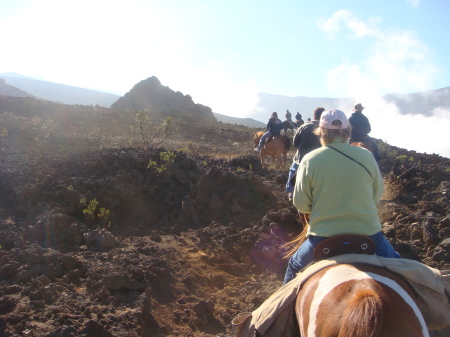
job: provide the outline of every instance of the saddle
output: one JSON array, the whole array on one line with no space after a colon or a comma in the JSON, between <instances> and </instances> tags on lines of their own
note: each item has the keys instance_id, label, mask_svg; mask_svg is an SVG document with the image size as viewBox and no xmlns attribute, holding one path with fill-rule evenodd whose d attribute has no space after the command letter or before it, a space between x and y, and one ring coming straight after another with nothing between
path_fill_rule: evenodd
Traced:
<instances>
[{"instance_id":1,"label":"saddle","mask_svg":"<svg viewBox=\"0 0 450 337\"><path fill-rule=\"evenodd\" d=\"M343 234L330 237L320 242L315 246L314 251L314 255L315 261L318 261L329 258L339 255L348 254L362 254L371 255L375 254L376 246L373 240L369 237L364 235L352 234Z\"/></svg>"},{"instance_id":2,"label":"saddle","mask_svg":"<svg viewBox=\"0 0 450 337\"><path fill-rule=\"evenodd\" d=\"M273 136L275 135L270 135L266 138L265 143L266 144L267 144L277 137L282 137L278 135Z\"/></svg>"}]
</instances>

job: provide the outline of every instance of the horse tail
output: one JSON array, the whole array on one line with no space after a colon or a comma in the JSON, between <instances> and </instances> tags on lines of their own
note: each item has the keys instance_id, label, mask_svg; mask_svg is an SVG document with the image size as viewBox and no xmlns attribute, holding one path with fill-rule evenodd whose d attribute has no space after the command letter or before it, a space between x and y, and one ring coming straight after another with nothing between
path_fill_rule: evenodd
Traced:
<instances>
[{"instance_id":1,"label":"horse tail","mask_svg":"<svg viewBox=\"0 0 450 337\"><path fill-rule=\"evenodd\" d=\"M338 337L346 337L350 336L355 337L376 337L380 335L383 322L382 301L378 294L372 289L364 289L356 292L350 301L346 309L344 310L341 323L341 329L339 332Z\"/></svg>"}]
</instances>

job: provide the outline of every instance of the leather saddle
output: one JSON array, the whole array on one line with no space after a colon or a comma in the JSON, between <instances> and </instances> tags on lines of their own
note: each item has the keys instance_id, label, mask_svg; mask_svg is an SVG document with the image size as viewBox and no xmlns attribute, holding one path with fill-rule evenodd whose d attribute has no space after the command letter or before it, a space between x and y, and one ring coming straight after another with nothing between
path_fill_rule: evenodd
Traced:
<instances>
[{"instance_id":1,"label":"leather saddle","mask_svg":"<svg viewBox=\"0 0 450 337\"><path fill-rule=\"evenodd\" d=\"M330 237L320 242L315 246L314 251L314 256L316 261L317 261L333 257L338 255L349 254L364 254L371 255L375 254L376 246L373 240L369 237L364 235L352 234L343 234Z\"/></svg>"},{"instance_id":2,"label":"leather saddle","mask_svg":"<svg viewBox=\"0 0 450 337\"><path fill-rule=\"evenodd\" d=\"M266 144L267 144L275 139L279 138L283 138L282 137L281 135L270 135L266 138L265 143Z\"/></svg>"}]
</instances>

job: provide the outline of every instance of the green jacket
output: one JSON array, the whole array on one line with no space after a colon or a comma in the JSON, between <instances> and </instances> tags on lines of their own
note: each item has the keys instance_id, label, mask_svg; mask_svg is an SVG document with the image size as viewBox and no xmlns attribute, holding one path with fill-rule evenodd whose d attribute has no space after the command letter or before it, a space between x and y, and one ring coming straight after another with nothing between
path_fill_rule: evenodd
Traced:
<instances>
[{"instance_id":1,"label":"green jacket","mask_svg":"<svg viewBox=\"0 0 450 337\"><path fill-rule=\"evenodd\" d=\"M293 203L301 213L310 213L310 223L309 234L327 237L340 234L354 234L373 235L381 230L381 225L377 210L377 205L384 191L383 181L378 167L372 155L368 150L347 144L336 142L328 145L342 152L356 160L366 167L369 173L359 164L330 148L322 147L307 154L302 160L298 169L296 183L293 195Z\"/></svg>"}]
</instances>

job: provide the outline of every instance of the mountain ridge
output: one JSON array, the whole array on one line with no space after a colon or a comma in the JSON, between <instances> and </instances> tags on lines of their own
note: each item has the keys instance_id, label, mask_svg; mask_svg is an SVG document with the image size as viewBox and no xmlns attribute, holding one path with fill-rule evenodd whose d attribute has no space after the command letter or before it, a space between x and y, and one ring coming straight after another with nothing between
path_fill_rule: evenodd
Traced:
<instances>
[{"instance_id":1,"label":"mountain ridge","mask_svg":"<svg viewBox=\"0 0 450 337\"><path fill-rule=\"evenodd\" d=\"M284 119L285 111L289 110L293 116L299 111L303 119L312 118L313 111L318 105L327 108L340 107L350 111L356 102L353 98L314 97L300 96L288 96L265 93L257 93L260 99L257 108L245 117L233 117L213 112L213 117L222 122L227 123L243 125L251 127L264 127L272 112L277 111L280 119ZM119 106L115 102L127 100L126 95L121 96L108 93L35 79L18 74L6 73L0 74L0 78L5 79L5 83L38 98L66 104L97 105L104 107ZM395 104L402 115L419 114L430 117L436 108L450 109L450 86L438 89L404 94L397 93L384 95L383 99L388 103ZM185 103L189 105L195 104L190 96L177 92L174 97L182 101L181 95L186 98ZM154 103L147 102L143 106L149 107ZM187 109L179 105L175 109L182 110ZM199 108L204 105L198 104ZM169 87L165 87L172 91ZM161 110L161 106L157 109Z\"/></svg>"},{"instance_id":2,"label":"mountain ridge","mask_svg":"<svg viewBox=\"0 0 450 337\"><path fill-rule=\"evenodd\" d=\"M121 96L103 92L69 85L31 78L17 74L11 75L0 74L0 79L4 79L5 83L26 92L31 95L43 99L66 104L97 105L104 107L109 107Z\"/></svg>"}]
</instances>

